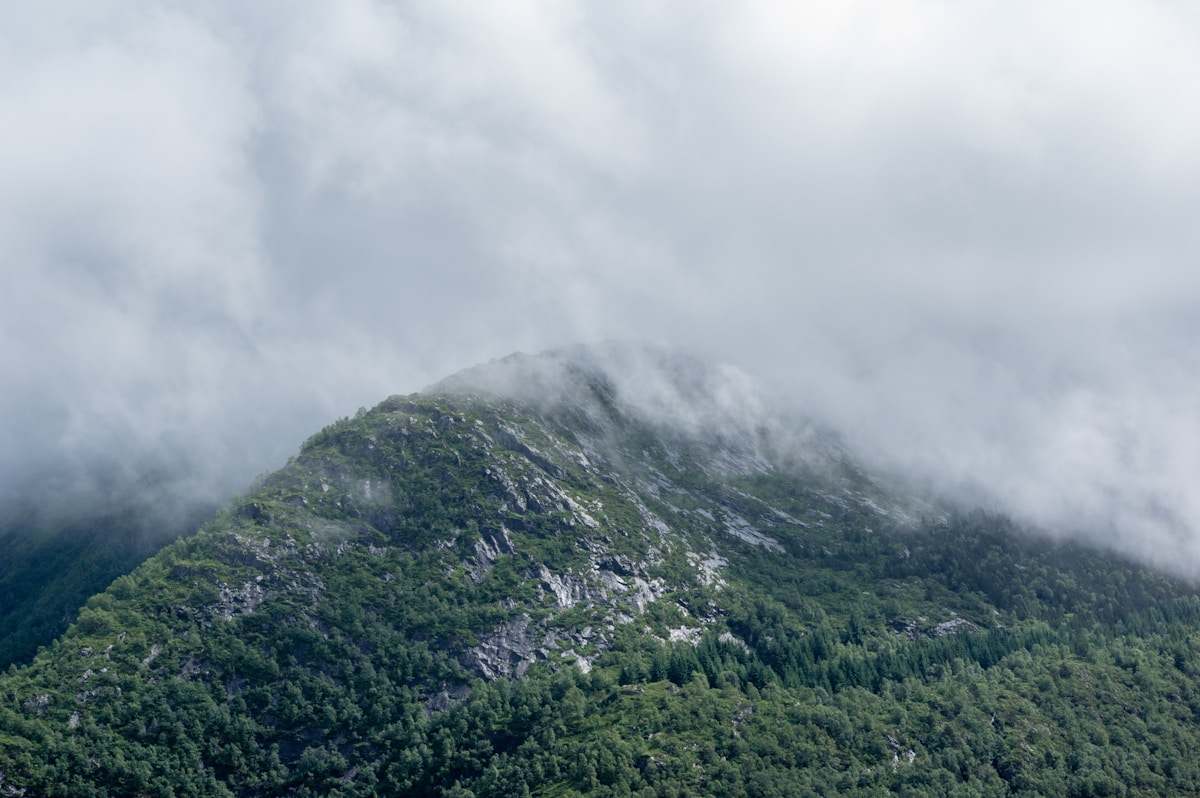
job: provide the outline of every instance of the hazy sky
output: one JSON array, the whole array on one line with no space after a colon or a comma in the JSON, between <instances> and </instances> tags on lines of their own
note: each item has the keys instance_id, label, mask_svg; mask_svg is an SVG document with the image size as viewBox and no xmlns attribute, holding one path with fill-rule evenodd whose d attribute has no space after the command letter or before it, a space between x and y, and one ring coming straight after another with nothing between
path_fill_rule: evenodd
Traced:
<instances>
[{"instance_id":1,"label":"hazy sky","mask_svg":"<svg viewBox=\"0 0 1200 798\"><path fill-rule=\"evenodd\" d=\"M1084 527L1123 546L1200 571L1200 14L1188 4L1150 0L1027 3L870 0L863 2L342 2L160 3L51 0L0 7L0 475L10 485L34 465L106 451L132 463L147 452L187 451L206 482L214 472L235 481L276 465L327 421L490 357L612 337L648 339L710 353L781 385L858 440L951 487L975 484L1003 506L1045 525Z\"/></svg>"}]
</instances>

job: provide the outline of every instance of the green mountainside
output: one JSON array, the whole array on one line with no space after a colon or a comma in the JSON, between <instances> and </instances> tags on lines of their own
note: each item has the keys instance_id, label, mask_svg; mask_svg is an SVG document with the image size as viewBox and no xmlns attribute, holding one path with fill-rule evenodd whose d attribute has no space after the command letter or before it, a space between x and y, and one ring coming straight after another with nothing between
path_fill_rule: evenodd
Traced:
<instances>
[{"instance_id":1,"label":"green mountainside","mask_svg":"<svg viewBox=\"0 0 1200 798\"><path fill-rule=\"evenodd\" d=\"M166 543L195 528L215 514L216 502L205 500L178 502L166 498L160 486L147 479L81 498L63 490L42 490L19 494L0 503L0 625L0 668L32 659L39 646L47 644L67 629L84 602L119 576L131 570Z\"/></svg>"},{"instance_id":2,"label":"green mountainside","mask_svg":"<svg viewBox=\"0 0 1200 798\"><path fill-rule=\"evenodd\" d=\"M66 634L0 681L0 796L381 795L1055 795L1197 794L1200 789L1200 604L1195 588L1104 553L1029 537L1003 517L943 511L869 476L821 429L767 413L735 375L668 354L578 351L535 357L513 356L332 424L195 534L174 542L88 601Z\"/></svg>"}]
</instances>

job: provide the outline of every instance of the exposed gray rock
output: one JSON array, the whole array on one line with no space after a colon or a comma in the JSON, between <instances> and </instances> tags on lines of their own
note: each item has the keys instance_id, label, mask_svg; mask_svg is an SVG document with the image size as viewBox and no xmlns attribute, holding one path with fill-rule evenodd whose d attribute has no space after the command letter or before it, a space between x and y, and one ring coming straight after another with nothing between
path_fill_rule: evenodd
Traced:
<instances>
[{"instance_id":1,"label":"exposed gray rock","mask_svg":"<svg viewBox=\"0 0 1200 798\"><path fill-rule=\"evenodd\" d=\"M510 534L509 530L502 525L498 530L492 529L484 531L481 539L474 543L474 559L464 563L470 577L475 584L480 584L494 565L499 556L514 554L516 550Z\"/></svg>"},{"instance_id":2,"label":"exposed gray rock","mask_svg":"<svg viewBox=\"0 0 1200 798\"><path fill-rule=\"evenodd\" d=\"M955 618L942 622L936 625L932 631L932 637L940 637L953 634L966 633L970 633L979 631L976 625L962 618Z\"/></svg>"},{"instance_id":3,"label":"exposed gray rock","mask_svg":"<svg viewBox=\"0 0 1200 798\"><path fill-rule=\"evenodd\" d=\"M754 527L749 521L734 512L726 510L724 514L724 529L730 534L748 543L775 551L784 552L784 548L778 541Z\"/></svg>"},{"instance_id":4,"label":"exposed gray rock","mask_svg":"<svg viewBox=\"0 0 1200 798\"><path fill-rule=\"evenodd\" d=\"M572 647L563 653L564 658L572 659L576 665L585 674L591 673L594 657L590 657L578 654Z\"/></svg>"},{"instance_id":5,"label":"exposed gray rock","mask_svg":"<svg viewBox=\"0 0 1200 798\"><path fill-rule=\"evenodd\" d=\"M0 770L0 796L7 798L20 798L26 795L26 790L15 786L6 781L6 775L4 771Z\"/></svg>"},{"instance_id":6,"label":"exposed gray rock","mask_svg":"<svg viewBox=\"0 0 1200 798\"><path fill-rule=\"evenodd\" d=\"M686 642L694 646L698 646L700 642L702 634L702 629L695 627L681 627L668 628L668 638L670 642Z\"/></svg>"},{"instance_id":7,"label":"exposed gray rock","mask_svg":"<svg viewBox=\"0 0 1200 798\"><path fill-rule=\"evenodd\" d=\"M555 628L552 621L543 620L535 624L529 614L523 613L481 637L479 644L465 651L460 659L463 665L488 680L509 676L521 676L530 665L540 660L569 660L587 672L598 654L609 649L611 641L603 632L590 625L581 628Z\"/></svg>"},{"instance_id":8,"label":"exposed gray rock","mask_svg":"<svg viewBox=\"0 0 1200 798\"><path fill-rule=\"evenodd\" d=\"M645 580L640 577L634 577L632 581L632 592L629 599L638 612L642 613L650 603L656 601L668 591L667 585L660 579Z\"/></svg>"},{"instance_id":9,"label":"exposed gray rock","mask_svg":"<svg viewBox=\"0 0 1200 798\"><path fill-rule=\"evenodd\" d=\"M714 552L704 555L690 550L687 554L688 559L696 569L697 578L700 583L707 586L721 587L725 583L719 572L728 565L728 560Z\"/></svg>"},{"instance_id":10,"label":"exposed gray rock","mask_svg":"<svg viewBox=\"0 0 1200 798\"><path fill-rule=\"evenodd\" d=\"M581 604L594 604L605 603L609 597L609 593L603 585L595 585L582 578L567 574L553 574L543 565L539 570L539 576L543 585L555 595L558 605L563 608L569 608Z\"/></svg>"},{"instance_id":11,"label":"exposed gray rock","mask_svg":"<svg viewBox=\"0 0 1200 798\"><path fill-rule=\"evenodd\" d=\"M593 567L602 572L606 571L624 577L645 575L645 567L627 556L618 554L608 553L601 547L602 554L593 559Z\"/></svg>"},{"instance_id":12,"label":"exposed gray rock","mask_svg":"<svg viewBox=\"0 0 1200 798\"><path fill-rule=\"evenodd\" d=\"M156 643L152 645L148 656L142 660L141 664L147 667L157 658L164 648L161 644Z\"/></svg>"},{"instance_id":13,"label":"exposed gray rock","mask_svg":"<svg viewBox=\"0 0 1200 798\"><path fill-rule=\"evenodd\" d=\"M924 616L919 616L915 619L909 620L900 619L892 620L887 623L888 628L895 634L909 640L926 639L932 639L954 634L979 632L979 627L973 623L962 618L956 617L931 625Z\"/></svg>"},{"instance_id":14,"label":"exposed gray rock","mask_svg":"<svg viewBox=\"0 0 1200 798\"><path fill-rule=\"evenodd\" d=\"M253 612L271 595L264 590L260 582L261 576L259 580L246 582L239 587L231 588L223 583L220 587L218 600L206 608L211 616L231 620L238 616Z\"/></svg>"},{"instance_id":15,"label":"exposed gray rock","mask_svg":"<svg viewBox=\"0 0 1200 798\"><path fill-rule=\"evenodd\" d=\"M434 712L445 711L455 704L464 700L470 696L472 690L466 685L452 685L440 691L425 702L425 710L428 715Z\"/></svg>"},{"instance_id":16,"label":"exposed gray rock","mask_svg":"<svg viewBox=\"0 0 1200 798\"><path fill-rule=\"evenodd\" d=\"M481 638L480 643L466 651L463 656L463 664L489 680L512 674L521 662L526 665L546 656L545 650L558 646L555 632L533 627L529 613L522 613Z\"/></svg>"}]
</instances>

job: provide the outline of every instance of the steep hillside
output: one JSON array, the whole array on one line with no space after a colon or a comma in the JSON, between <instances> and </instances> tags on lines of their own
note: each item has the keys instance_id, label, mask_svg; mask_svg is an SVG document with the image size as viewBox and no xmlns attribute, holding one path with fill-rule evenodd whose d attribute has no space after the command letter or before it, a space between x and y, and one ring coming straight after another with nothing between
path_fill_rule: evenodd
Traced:
<instances>
[{"instance_id":1,"label":"steep hillside","mask_svg":"<svg viewBox=\"0 0 1200 798\"><path fill-rule=\"evenodd\" d=\"M861 471L828 433L768 413L738 375L659 351L591 350L502 360L331 425L194 536L177 541L89 601L70 630L26 667L11 669L0 684L0 795L641 795L940 794L1188 794L1200 790L1200 604L1192 588L1101 553L1039 542L998 517L954 515L897 493Z\"/></svg>"},{"instance_id":2,"label":"steep hillside","mask_svg":"<svg viewBox=\"0 0 1200 798\"><path fill-rule=\"evenodd\" d=\"M31 659L39 646L47 644L66 630L85 601L121 575L128 572L167 543L212 518L219 506L214 499L183 499L168 495L159 482L144 479L104 486L97 490L73 491L48 476L30 479L26 488L0 501L0 668Z\"/></svg>"}]
</instances>

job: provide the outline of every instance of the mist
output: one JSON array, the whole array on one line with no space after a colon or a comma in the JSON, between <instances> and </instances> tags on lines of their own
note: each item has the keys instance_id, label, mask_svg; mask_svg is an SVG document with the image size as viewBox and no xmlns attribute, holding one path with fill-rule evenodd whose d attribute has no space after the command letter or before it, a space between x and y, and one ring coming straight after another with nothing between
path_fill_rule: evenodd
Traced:
<instances>
[{"instance_id":1,"label":"mist","mask_svg":"<svg viewBox=\"0 0 1200 798\"><path fill-rule=\"evenodd\" d=\"M491 358L613 338L650 340L737 365L834 427L868 457L939 491L1008 512L1053 534L1082 536L1195 576L1200 570L1200 421L1197 337L1200 315L1200 105L1200 15L1168 2L942 4L928 0L722 4L389 2L212 4L61 1L0 9L0 463L0 491L24 491L32 479L76 483L93 473L185 473L170 490L221 496L285 461L305 437L333 419Z\"/></svg>"}]
</instances>

